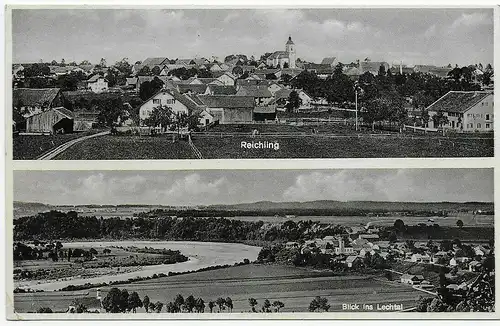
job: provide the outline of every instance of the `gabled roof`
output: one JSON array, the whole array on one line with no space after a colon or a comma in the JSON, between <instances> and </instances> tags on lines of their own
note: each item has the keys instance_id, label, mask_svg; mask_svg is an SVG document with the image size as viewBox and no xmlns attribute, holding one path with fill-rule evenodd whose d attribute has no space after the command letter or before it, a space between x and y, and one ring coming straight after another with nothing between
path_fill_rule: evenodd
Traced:
<instances>
[{"instance_id":1,"label":"gabled roof","mask_svg":"<svg viewBox=\"0 0 500 326\"><path fill-rule=\"evenodd\" d=\"M358 258L360 257L356 256L348 256L346 259L346 263L351 263L353 262Z\"/></svg>"},{"instance_id":2,"label":"gabled roof","mask_svg":"<svg viewBox=\"0 0 500 326\"><path fill-rule=\"evenodd\" d=\"M56 107L51 109L61 114L70 119L73 119L74 117L74 113L71 111L63 107Z\"/></svg>"},{"instance_id":3,"label":"gabled roof","mask_svg":"<svg viewBox=\"0 0 500 326\"><path fill-rule=\"evenodd\" d=\"M494 94L491 92L469 91L450 91L435 102L430 105L427 109L429 111L441 111L448 112L463 113L467 111L472 107L478 103L483 100L488 96Z\"/></svg>"},{"instance_id":4,"label":"gabled roof","mask_svg":"<svg viewBox=\"0 0 500 326\"><path fill-rule=\"evenodd\" d=\"M283 88L279 90L275 93L275 98L277 99L281 99L285 98L288 99L290 94L292 91L292 90L287 88Z\"/></svg>"},{"instance_id":5,"label":"gabled roof","mask_svg":"<svg viewBox=\"0 0 500 326\"><path fill-rule=\"evenodd\" d=\"M177 84L177 90L182 94L189 92L191 92L190 91L194 93L201 94L205 93L207 86L208 85L202 84Z\"/></svg>"},{"instance_id":6,"label":"gabled roof","mask_svg":"<svg viewBox=\"0 0 500 326\"><path fill-rule=\"evenodd\" d=\"M212 95L235 95L237 91L235 86L228 86L212 85L208 85L209 91L210 91Z\"/></svg>"},{"instance_id":7,"label":"gabled roof","mask_svg":"<svg viewBox=\"0 0 500 326\"><path fill-rule=\"evenodd\" d=\"M197 96L201 101L210 108L252 108L253 110L254 104L254 98L249 96L227 96L223 95L217 96L206 95L204 96Z\"/></svg>"},{"instance_id":8,"label":"gabled roof","mask_svg":"<svg viewBox=\"0 0 500 326\"><path fill-rule=\"evenodd\" d=\"M103 77L98 74L97 74L95 75L94 75L87 80L88 83L92 83L97 81L102 78L103 79L105 78Z\"/></svg>"},{"instance_id":9,"label":"gabled roof","mask_svg":"<svg viewBox=\"0 0 500 326\"><path fill-rule=\"evenodd\" d=\"M272 95L267 86L240 86L238 90L237 91L236 95L241 96L265 97L272 97Z\"/></svg>"},{"instance_id":10,"label":"gabled roof","mask_svg":"<svg viewBox=\"0 0 500 326\"><path fill-rule=\"evenodd\" d=\"M156 66L160 66L164 64L168 64L169 62L168 58L164 57L148 57L142 62L141 67L147 66L151 69L155 67Z\"/></svg>"},{"instance_id":11,"label":"gabled roof","mask_svg":"<svg viewBox=\"0 0 500 326\"><path fill-rule=\"evenodd\" d=\"M176 62L176 64L189 65L190 65L193 60L194 63L193 59L177 59Z\"/></svg>"},{"instance_id":12,"label":"gabled roof","mask_svg":"<svg viewBox=\"0 0 500 326\"><path fill-rule=\"evenodd\" d=\"M285 51L276 51L270 55L267 59L284 58L288 58L288 53Z\"/></svg>"},{"instance_id":13,"label":"gabled roof","mask_svg":"<svg viewBox=\"0 0 500 326\"><path fill-rule=\"evenodd\" d=\"M335 63L336 59L336 57L326 57L322 60L321 64L327 65L331 65Z\"/></svg>"},{"instance_id":14,"label":"gabled roof","mask_svg":"<svg viewBox=\"0 0 500 326\"><path fill-rule=\"evenodd\" d=\"M205 84L205 85L215 81L217 81L217 79L215 78L202 78L198 77L197 80L198 80L204 84Z\"/></svg>"},{"instance_id":15,"label":"gabled roof","mask_svg":"<svg viewBox=\"0 0 500 326\"><path fill-rule=\"evenodd\" d=\"M50 105L59 93L61 89L57 88L45 88L41 89L27 88L18 88L13 90L13 104L17 106L17 103L21 102L23 106L33 106L42 105L47 102Z\"/></svg>"}]
</instances>

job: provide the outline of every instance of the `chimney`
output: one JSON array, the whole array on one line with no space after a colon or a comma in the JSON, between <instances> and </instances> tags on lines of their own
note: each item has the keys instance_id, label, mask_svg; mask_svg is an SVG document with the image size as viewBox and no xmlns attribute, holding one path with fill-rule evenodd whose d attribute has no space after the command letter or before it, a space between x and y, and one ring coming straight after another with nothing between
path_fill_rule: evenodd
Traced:
<instances>
[{"instance_id":1,"label":"chimney","mask_svg":"<svg viewBox=\"0 0 500 326\"><path fill-rule=\"evenodd\" d=\"M403 62L401 59L400 66L400 73L402 76L403 72L402 67Z\"/></svg>"}]
</instances>

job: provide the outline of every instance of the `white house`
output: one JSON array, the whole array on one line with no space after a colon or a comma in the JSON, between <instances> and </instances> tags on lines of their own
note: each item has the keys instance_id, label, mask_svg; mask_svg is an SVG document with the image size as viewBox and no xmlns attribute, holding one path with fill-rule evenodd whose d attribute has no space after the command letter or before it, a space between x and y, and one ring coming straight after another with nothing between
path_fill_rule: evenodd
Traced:
<instances>
[{"instance_id":1,"label":"white house","mask_svg":"<svg viewBox=\"0 0 500 326\"><path fill-rule=\"evenodd\" d=\"M217 78L223 85L228 86L234 86L237 78L231 73L230 72L226 72Z\"/></svg>"},{"instance_id":2,"label":"white house","mask_svg":"<svg viewBox=\"0 0 500 326\"><path fill-rule=\"evenodd\" d=\"M139 116L141 125L144 125L144 120L150 116L154 109L159 107L163 108L168 109L175 115L181 113L190 114L193 110L200 109L200 107L197 103L190 99L189 94L181 94L177 91L173 90L162 89L142 104L139 109Z\"/></svg>"},{"instance_id":3,"label":"white house","mask_svg":"<svg viewBox=\"0 0 500 326\"><path fill-rule=\"evenodd\" d=\"M420 254L413 254L410 259L412 262L429 263L431 262L431 257L427 254L422 255Z\"/></svg>"},{"instance_id":4,"label":"white house","mask_svg":"<svg viewBox=\"0 0 500 326\"><path fill-rule=\"evenodd\" d=\"M475 91L451 91L446 94L430 105L427 109L429 116L429 127L434 128L443 127L441 128L467 132L480 131L493 131L494 121L494 96L493 92ZM437 125L433 119L440 111L448 119L448 123L438 123Z\"/></svg>"},{"instance_id":5,"label":"white house","mask_svg":"<svg viewBox=\"0 0 500 326\"><path fill-rule=\"evenodd\" d=\"M96 93L100 93L108 91L108 84L107 80L103 77L99 75L95 75L88 79L87 82L87 88L91 90L92 92Z\"/></svg>"},{"instance_id":6,"label":"white house","mask_svg":"<svg viewBox=\"0 0 500 326\"><path fill-rule=\"evenodd\" d=\"M424 279L423 275L417 275L407 274L403 274L400 279L402 284L408 284L413 285L420 284Z\"/></svg>"}]
</instances>

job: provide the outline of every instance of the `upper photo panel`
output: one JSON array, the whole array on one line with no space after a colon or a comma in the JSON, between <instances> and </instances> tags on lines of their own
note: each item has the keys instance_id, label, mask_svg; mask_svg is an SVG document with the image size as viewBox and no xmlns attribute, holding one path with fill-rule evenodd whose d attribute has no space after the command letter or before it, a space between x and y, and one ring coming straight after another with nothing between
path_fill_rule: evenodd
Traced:
<instances>
[{"instance_id":1,"label":"upper photo panel","mask_svg":"<svg viewBox=\"0 0 500 326\"><path fill-rule=\"evenodd\" d=\"M12 43L6 47L12 50L12 82L7 93L12 93L12 147L14 160L125 160L160 159L335 158L377 158L492 157L494 153L494 66L494 12L492 8L376 8L284 9L81 9L77 7L71 9L12 9Z\"/></svg>"}]
</instances>

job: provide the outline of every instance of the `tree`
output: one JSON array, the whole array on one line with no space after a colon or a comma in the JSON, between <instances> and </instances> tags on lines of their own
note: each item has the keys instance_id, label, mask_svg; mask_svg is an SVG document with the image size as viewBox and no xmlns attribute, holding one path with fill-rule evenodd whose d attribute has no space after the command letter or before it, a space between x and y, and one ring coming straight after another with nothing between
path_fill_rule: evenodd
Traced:
<instances>
[{"instance_id":1,"label":"tree","mask_svg":"<svg viewBox=\"0 0 500 326\"><path fill-rule=\"evenodd\" d=\"M61 58L61 61L59 65L62 67L65 67L66 65L64 57L62 60Z\"/></svg>"},{"instance_id":2,"label":"tree","mask_svg":"<svg viewBox=\"0 0 500 326\"><path fill-rule=\"evenodd\" d=\"M327 312L329 310L330 306L329 304L328 306L328 299L317 296L316 298L312 300L309 306L309 310L310 312L323 311Z\"/></svg>"},{"instance_id":3,"label":"tree","mask_svg":"<svg viewBox=\"0 0 500 326\"><path fill-rule=\"evenodd\" d=\"M103 308L107 311L105 312L118 313L125 311L123 310L122 310L124 305L122 302L123 298L122 291L115 287L108 292L106 296L103 300L102 302Z\"/></svg>"},{"instance_id":4,"label":"tree","mask_svg":"<svg viewBox=\"0 0 500 326\"><path fill-rule=\"evenodd\" d=\"M103 68L105 68L107 65L106 59L102 58L100 59L100 63L99 65Z\"/></svg>"},{"instance_id":5,"label":"tree","mask_svg":"<svg viewBox=\"0 0 500 326\"><path fill-rule=\"evenodd\" d=\"M98 254L97 250L95 248L91 248L89 251L89 253L93 256L97 256Z\"/></svg>"},{"instance_id":6,"label":"tree","mask_svg":"<svg viewBox=\"0 0 500 326\"><path fill-rule=\"evenodd\" d=\"M210 308L210 313L214 312L213 311L213 307L214 308L216 304L212 301L211 300L208 304L209 310Z\"/></svg>"},{"instance_id":7,"label":"tree","mask_svg":"<svg viewBox=\"0 0 500 326\"><path fill-rule=\"evenodd\" d=\"M98 116L98 120L100 124L110 127L116 124L118 120L123 121L124 116L124 112L123 103L121 98L108 98L110 99L101 100L98 104L99 115Z\"/></svg>"},{"instance_id":8,"label":"tree","mask_svg":"<svg viewBox=\"0 0 500 326\"><path fill-rule=\"evenodd\" d=\"M103 254L107 255L107 254L111 253L111 250L109 248L105 248L103 251Z\"/></svg>"},{"instance_id":9,"label":"tree","mask_svg":"<svg viewBox=\"0 0 500 326\"><path fill-rule=\"evenodd\" d=\"M177 295L174 300L174 304L177 308L178 311L180 311L182 306L183 306L184 302L184 299L182 295L181 294L177 294Z\"/></svg>"},{"instance_id":10,"label":"tree","mask_svg":"<svg viewBox=\"0 0 500 326\"><path fill-rule=\"evenodd\" d=\"M272 306L275 308L276 312L279 312L281 308L282 309L285 306L283 302L277 300L272 303Z\"/></svg>"},{"instance_id":11,"label":"tree","mask_svg":"<svg viewBox=\"0 0 500 326\"><path fill-rule=\"evenodd\" d=\"M231 298L229 297L228 296L225 300L225 304L228 308L231 313L233 308L233 303Z\"/></svg>"},{"instance_id":12,"label":"tree","mask_svg":"<svg viewBox=\"0 0 500 326\"><path fill-rule=\"evenodd\" d=\"M203 299L201 298L197 298L196 301L195 308L197 313L203 313L205 308L205 303Z\"/></svg>"},{"instance_id":13,"label":"tree","mask_svg":"<svg viewBox=\"0 0 500 326\"><path fill-rule=\"evenodd\" d=\"M216 302L216 303L219 308L219 312L220 312L225 309L225 306L226 302L224 298L220 297L218 298L217 298L215 302Z\"/></svg>"},{"instance_id":14,"label":"tree","mask_svg":"<svg viewBox=\"0 0 500 326\"><path fill-rule=\"evenodd\" d=\"M448 117L441 111L438 112L438 113L432 116L434 127L438 127L438 128L449 123Z\"/></svg>"},{"instance_id":15,"label":"tree","mask_svg":"<svg viewBox=\"0 0 500 326\"><path fill-rule=\"evenodd\" d=\"M147 81L143 82L140 86L139 92L139 96L143 101L147 100L154 95L160 90L163 88L164 83L157 77L155 77L151 82Z\"/></svg>"},{"instance_id":16,"label":"tree","mask_svg":"<svg viewBox=\"0 0 500 326\"><path fill-rule=\"evenodd\" d=\"M457 220L456 225L460 228L462 228L464 224L462 220Z\"/></svg>"},{"instance_id":17,"label":"tree","mask_svg":"<svg viewBox=\"0 0 500 326\"><path fill-rule=\"evenodd\" d=\"M149 312L149 308L150 300L148 296L146 294L143 299L142 304L146 311L147 312Z\"/></svg>"},{"instance_id":18,"label":"tree","mask_svg":"<svg viewBox=\"0 0 500 326\"><path fill-rule=\"evenodd\" d=\"M286 107L289 111L293 112L297 110L300 106L302 103L302 101L300 97L299 96L297 91L293 90L289 95L288 102L286 105Z\"/></svg>"},{"instance_id":19,"label":"tree","mask_svg":"<svg viewBox=\"0 0 500 326\"><path fill-rule=\"evenodd\" d=\"M394 222L394 228L399 231L401 232L404 231L405 227L405 225L403 221L404 220L398 219Z\"/></svg>"},{"instance_id":20,"label":"tree","mask_svg":"<svg viewBox=\"0 0 500 326\"><path fill-rule=\"evenodd\" d=\"M381 64L378 71L378 76L385 76L386 74L386 69L384 65L382 64Z\"/></svg>"},{"instance_id":21,"label":"tree","mask_svg":"<svg viewBox=\"0 0 500 326\"><path fill-rule=\"evenodd\" d=\"M183 305L187 311L191 313L195 307L196 305L196 300L193 295L191 295L187 297L184 302L184 305Z\"/></svg>"},{"instance_id":22,"label":"tree","mask_svg":"<svg viewBox=\"0 0 500 326\"><path fill-rule=\"evenodd\" d=\"M56 66L58 65L58 62L56 60L52 60L51 63L51 65Z\"/></svg>"},{"instance_id":23,"label":"tree","mask_svg":"<svg viewBox=\"0 0 500 326\"><path fill-rule=\"evenodd\" d=\"M155 312L160 313L163 307L163 303L159 301L157 301L154 306Z\"/></svg>"},{"instance_id":24,"label":"tree","mask_svg":"<svg viewBox=\"0 0 500 326\"><path fill-rule=\"evenodd\" d=\"M136 313L137 308L141 307L143 306L143 302L140 299L138 293L134 291L134 292L131 293L128 299L128 310L133 312Z\"/></svg>"},{"instance_id":25,"label":"tree","mask_svg":"<svg viewBox=\"0 0 500 326\"><path fill-rule=\"evenodd\" d=\"M270 311L271 305L271 304L269 300L267 299L265 299L261 310L263 311L261 312L272 312Z\"/></svg>"},{"instance_id":26,"label":"tree","mask_svg":"<svg viewBox=\"0 0 500 326\"><path fill-rule=\"evenodd\" d=\"M145 66L141 68L138 73L139 76L150 76L152 74L149 67L147 66Z\"/></svg>"},{"instance_id":27,"label":"tree","mask_svg":"<svg viewBox=\"0 0 500 326\"><path fill-rule=\"evenodd\" d=\"M144 120L144 124L147 126L152 127L156 127L160 126L163 128L168 128L166 127L173 123L172 112L169 108L164 106L165 107L158 107L154 108L149 117Z\"/></svg>"},{"instance_id":28,"label":"tree","mask_svg":"<svg viewBox=\"0 0 500 326\"><path fill-rule=\"evenodd\" d=\"M256 307L258 303L256 299L254 298L249 298L248 301L249 301L249 305L250 305L253 312L256 312L255 307L255 305Z\"/></svg>"},{"instance_id":29,"label":"tree","mask_svg":"<svg viewBox=\"0 0 500 326\"><path fill-rule=\"evenodd\" d=\"M157 76L159 76L161 72L161 68L159 66L155 66L151 71L152 75Z\"/></svg>"},{"instance_id":30,"label":"tree","mask_svg":"<svg viewBox=\"0 0 500 326\"><path fill-rule=\"evenodd\" d=\"M176 313L177 311L178 313L177 308L173 302L168 302L166 306L166 308L167 312L172 313Z\"/></svg>"},{"instance_id":31,"label":"tree","mask_svg":"<svg viewBox=\"0 0 500 326\"><path fill-rule=\"evenodd\" d=\"M493 71L491 70L486 70L483 74L481 78L481 81L484 86L489 86L491 84L493 75Z\"/></svg>"}]
</instances>

